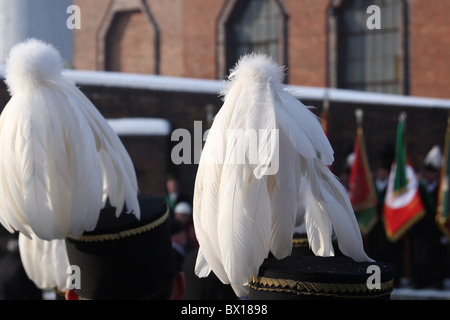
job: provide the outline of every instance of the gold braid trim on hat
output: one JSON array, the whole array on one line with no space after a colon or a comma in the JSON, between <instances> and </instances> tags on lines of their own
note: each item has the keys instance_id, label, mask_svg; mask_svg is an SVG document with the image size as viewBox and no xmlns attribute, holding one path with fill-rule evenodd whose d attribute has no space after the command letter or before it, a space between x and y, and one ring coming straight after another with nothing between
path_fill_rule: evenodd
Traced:
<instances>
[{"instance_id":1,"label":"gold braid trim on hat","mask_svg":"<svg viewBox=\"0 0 450 320\"><path fill-rule=\"evenodd\" d=\"M287 279L281 279L262 277L252 277L249 283L249 287L255 290L272 292L289 293L300 295L308 295L325 296L341 298L374 298L384 296L391 293L393 290L393 280L382 282L379 289L369 289L365 283L325 283L302 281L298 281Z\"/></svg>"},{"instance_id":2,"label":"gold braid trim on hat","mask_svg":"<svg viewBox=\"0 0 450 320\"><path fill-rule=\"evenodd\" d=\"M142 233L153 229L159 226L166 221L169 216L169 210L167 206L167 209L163 216L152 222L148 224L135 228L115 233L104 234L96 235L83 235L78 238L73 238L69 236L72 240L83 242L109 241L113 240L117 240Z\"/></svg>"},{"instance_id":3,"label":"gold braid trim on hat","mask_svg":"<svg viewBox=\"0 0 450 320\"><path fill-rule=\"evenodd\" d=\"M309 243L307 238L294 238L293 241L293 247L309 247Z\"/></svg>"}]
</instances>

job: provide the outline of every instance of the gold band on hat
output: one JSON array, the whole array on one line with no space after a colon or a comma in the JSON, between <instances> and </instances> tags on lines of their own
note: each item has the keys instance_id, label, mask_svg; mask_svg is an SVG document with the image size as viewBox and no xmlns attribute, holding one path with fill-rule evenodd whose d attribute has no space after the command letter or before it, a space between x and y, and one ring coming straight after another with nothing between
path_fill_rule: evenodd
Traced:
<instances>
[{"instance_id":1,"label":"gold band on hat","mask_svg":"<svg viewBox=\"0 0 450 320\"><path fill-rule=\"evenodd\" d=\"M75 241L86 242L109 241L122 239L127 237L136 235L154 229L162 224L168 219L169 215L169 210L167 206L166 212L159 218L145 225L127 230L122 231L115 233L104 234L94 235L83 235L78 238L72 238L70 235L69 238Z\"/></svg>"},{"instance_id":2,"label":"gold band on hat","mask_svg":"<svg viewBox=\"0 0 450 320\"><path fill-rule=\"evenodd\" d=\"M341 298L365 298L369 297L374 298L381 297L390 294L393 290L393 279L380 283L380 289L369 289L365 283L326 283L303 281L299 281L288 279L280 279L264 277L252 277L249 283L249 287L255 290L262 291L297 294L298 295L310 295Z\"/></svg>"},{"instance_id":3,"label":"gold band on hat","mask_svg":"<svg viewBox=\"0 0 450 320\"><path fill-rule=\"evenodd\" d=\"M297 248L298 247L309 247L309 243L307 238L293 238L293 247Z\"/></svg>"}]
</instances>

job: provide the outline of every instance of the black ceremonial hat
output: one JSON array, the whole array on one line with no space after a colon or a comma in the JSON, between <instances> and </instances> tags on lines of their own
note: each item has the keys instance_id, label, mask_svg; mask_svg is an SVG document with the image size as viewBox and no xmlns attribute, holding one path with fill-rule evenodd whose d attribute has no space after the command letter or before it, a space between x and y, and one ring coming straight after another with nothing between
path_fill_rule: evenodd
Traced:
<instances>
[{"instance_id":1,"label":"black ceremonial hat","mask_svg":"<svg viewBox=\"0 0 450 320\"><path fill-rule=\"evenodd\" d=\"M163 198L146 196L139 199L141 211L141 217L139 221L133 214L122 212L120 216L116 217L114 207L108 206L102 209L95 231L86 232L78 239L66 238L66 246L70 264L78 266L80 271L80 288L75 287L75 291L80 297L88 299L143 299L150 296L156 295L170 287L175 274L175 268L169 226L169 216L166 203Z\"/></svg>"},{"instance_id":2,"label":"black ceremonial hat","mask_svg":"<svg viewBox=\"0 0 450 320\"><path fill-rule=\"evenodd\" d=\"M392 268L389 264L377 262L357 262L345 256L324 257L314 256L289 256L279 261L273 257L267 258L260 268L258 276L251 279L249 283L249 300L265 299L278 300L295 300L340 299L389 299L393 289ZM373 277L376 271L379 276L379 288L375 287L375 283L368 277Z\"/></svg>"},{"instance_id":3,"label":"black ceremonial hat","mask_svg":"<svg viewBox=\"0 0 450 320\"><path fill-rule=\"evenodd\" d=\"M337 242L333 241L335 257L316 257L310 248L306 234L296 233L293 238L293 247L291 256L278 260L271 256L265 260L259 270L258 276L251 279L249 283L249 299L253 300L264 299L302 300L333 299L389 299L393 288L393 270L390 265L382 262L357 262L346 256L339 250ZM371 276L378 277L379 287L373 286Z\"/></svg>"}]
</instances>

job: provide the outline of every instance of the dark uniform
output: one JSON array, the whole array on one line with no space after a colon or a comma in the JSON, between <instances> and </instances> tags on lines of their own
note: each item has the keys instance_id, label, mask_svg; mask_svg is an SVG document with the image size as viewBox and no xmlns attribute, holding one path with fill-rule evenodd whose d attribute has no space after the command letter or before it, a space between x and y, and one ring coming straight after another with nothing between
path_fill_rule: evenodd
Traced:
<instances>
[{"instance_id":1,"label":"dark uniform","mask_svg":"<svg viewBox=\"0 0 450 320\"><path fill-rule=\"evenodd\" d=\"M377 209L378 219L367 237L368 241L368 255L373 259L377 261L383 261L389 263L393 268L393 281L394 287L399 287L401 278L405 276L405 258L404 251L405 247L404 243L404 239L400 239L395 242L389 241L386 235L383 218L383 211L389 176L394 156L394 150L391 145L386 145L380 154L380 158L377 164L377 169L375 180L375 188L377 195Z\"/></svg>"},{"instance_id":2,"label":"dark uniform","mask_svg":"<svg viewBox=\"0 0 450 320\"><path fill-rule=\"evenodd\" d=\"M442 235L435 221L437 202L439 187L439 178L440 166L425 162L419 187L420 195L425 207L426 212L425 216L414 225L410 230L409 235L411 242L411 274L412 286L417 289L431 287L442 289L443 285L445 258L444 248L441 243L440 239Z\"/></svg>"}]
</instances>

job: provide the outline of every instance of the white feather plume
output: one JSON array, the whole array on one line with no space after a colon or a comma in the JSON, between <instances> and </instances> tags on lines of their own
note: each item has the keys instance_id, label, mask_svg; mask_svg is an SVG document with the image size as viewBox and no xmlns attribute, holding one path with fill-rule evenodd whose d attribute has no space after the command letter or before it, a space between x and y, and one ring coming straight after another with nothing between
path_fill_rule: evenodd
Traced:
<instances>
[{"instance_id":1,"label":"white feather plume","mask_svg":"<svg viewBox=\"0 0 450 320\"><path fill-rule=\"evenodd\" d=\"M128 211L140 218L140 211L137 198L138 194L136 174L130 158L117 135L94 106L80 90L61 75L62 62L59 53L53 46L36 39L30 39L12 48L6 66L6 83L12 96L0 117L0 216L0 222L11 232L16 230L31 238L32 233L44 240L62 239L70 235L77 238L85 231L89 231L95 228L100 211L104 207L107 198L117 209L117 215L121 212L125 203Z\"/></svg>"},{"instance_id":2,"label":"white feather plume","mask_svg":"<svg viewBox=\"0 0 450 320\"><path fill-rule=\"evenodd\" d=\"M56 288L63 293L67 288L67 277L68 279L67 269L70 264L68 258L65 244L65 240L59 240L59 239L48 241L39 239L34 233L30 239L19 232L19 249L22 263L28 278L34 282L39 289L52 289Z\"/></svg>"},{"instance_id":3,"label":"white feather plume","mask_svg":"<svg viewBox=\"0 0 450 320\"><path fill-rule=\"evenodd\" d=\"M333 163L333 150L316 116L304 105L283 89L282 81L284 69L268 56L261 54L250 54L242 57L233 70L223 92L224 102L210 129L201 157L195 183L193 214L195 228L200 247L195 270L197 276L204 277L212 270L222 282L231 284L237 295L242 296L247 294L246 286L250 278L257 275L260 266L270 251L278 260L291 254L294 229L297 222L304 219L309 240L315 255L326 256L334 255L331 239L332 233L336 234L341 252L358 261L371 261L363 251L362 239L351 205L343 187L326 166ZM250 142L257 135L257 148Z\"/></svg>"}]
</instances>

